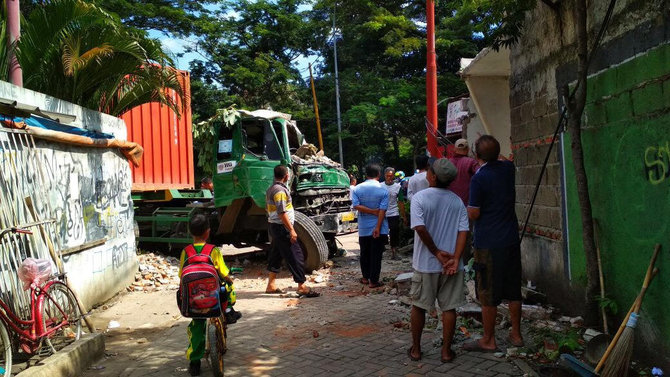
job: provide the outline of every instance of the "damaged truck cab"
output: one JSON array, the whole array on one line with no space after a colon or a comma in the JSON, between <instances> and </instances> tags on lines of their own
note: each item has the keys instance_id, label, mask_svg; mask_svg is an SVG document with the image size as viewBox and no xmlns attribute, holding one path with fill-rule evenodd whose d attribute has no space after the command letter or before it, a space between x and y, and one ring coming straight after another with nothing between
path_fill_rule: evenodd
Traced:
<instances>
[{"instance_id":1,"label":"damaged truck cab","mask_svg":"<svg viewBox=\"0 0 670 377\"><path fill-rule=\"evenodd\" d=\"M239 116L233 126L219 126L216 147L216 172L213 178L214 186L214 203L218 211L218 226L213 235L215 242L230 243L237 246L258 246L269 242L265 194L273 182L273 170L279 163L289 167L289 185L296 214L294 226L305 255L305 268L309 271L319 268L337 248L335 238L337 234L355 230L354 215L351 209L348 174L338 164L316 152L314 147L306 143L303 136L290 115L266 110L251 111L239 111Z\"/></svg>"}]
</instances>

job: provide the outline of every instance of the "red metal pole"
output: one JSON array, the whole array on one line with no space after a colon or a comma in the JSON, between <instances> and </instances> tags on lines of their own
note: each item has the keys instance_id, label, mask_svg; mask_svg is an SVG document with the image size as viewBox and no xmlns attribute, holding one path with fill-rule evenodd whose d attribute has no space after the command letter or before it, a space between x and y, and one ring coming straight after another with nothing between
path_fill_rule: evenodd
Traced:
<instances>
[{"instance_id":1,"label":"red metal pole","mask_svg":"<svg viewBox=\"0 0 670 377\"><path fill-rule=\"evenodd\" d=\"M427 0L427 55L426 78L427 110L427 118L430 124L427 125L428 128L432 128L433 132L427 132L427 149L431 156L439 158L443 156L438 147L437 140L435 136L438 121L437 100L437 71L436 60L435 37L435 0Z\"/></svg>"},{"instance_id":2,"label":"red metal pole","mask_svg":"<svg viewBox=\"0 0 670 377\"><path fill-rule=\"evenodd\" d=\"M12 46L20 38L20 7L19 0L6 0L7 14L8 38L9 45ZM23 86L22 70L12 49L9 53L9 67L10 71L9 74L10 82L18 86Z\"/></svg>"}]
</instances>

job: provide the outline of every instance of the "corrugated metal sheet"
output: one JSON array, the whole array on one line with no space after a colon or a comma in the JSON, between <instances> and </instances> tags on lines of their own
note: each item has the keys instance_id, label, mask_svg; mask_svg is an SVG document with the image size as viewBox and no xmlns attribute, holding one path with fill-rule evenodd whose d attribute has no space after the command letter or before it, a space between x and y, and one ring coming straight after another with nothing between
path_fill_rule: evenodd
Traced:
<instances>
[{"instance_id":1,"label":"corrugated metal sheet","mask_svg":"<svg viewBox=\"0 0 670 377\"><path fill-rule=\"evenodd\" d=\"M180 71L183 88L186 96L183 105L173 90L166 91L171 96L178 102L182 109L181 118L168 107L155 102L136 107L120 116L126 122L128 133L128 140L139 143L144 149L144 155L139 167L131 166L133 182L132 191L149 191L169 189L185 189L194 188L192 124L190 94L190 76L188 71Z\"/></svg>"}]
</instances>

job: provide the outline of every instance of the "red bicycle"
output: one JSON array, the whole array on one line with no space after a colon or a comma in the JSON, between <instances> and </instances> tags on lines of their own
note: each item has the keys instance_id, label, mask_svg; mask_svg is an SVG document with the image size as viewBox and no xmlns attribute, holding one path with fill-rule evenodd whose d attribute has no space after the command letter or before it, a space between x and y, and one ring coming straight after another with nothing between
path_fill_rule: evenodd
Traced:
<instances>
[{"instance_id":1,"label":"red bicycle","mask_svg":"<svg viewBox=\"0 0 670 377\"><path fill-rule=\"evenodd\" d=\"M80 337L82 316L72 291L67 286L63 281L65 274L53 275L45 282L38 286L31 283L30 290L30 318L23 319L13 312L9 305L0 298L0 376L6 377L11 376L13 350L19 348L27 354L33 354L45 346L49 352L55 352ZM0 230L0 239L7 233L33 234L26 227L41 225L43 222ZM11 330L11 337L7 330Z\"/></svg>"}]
</instances>

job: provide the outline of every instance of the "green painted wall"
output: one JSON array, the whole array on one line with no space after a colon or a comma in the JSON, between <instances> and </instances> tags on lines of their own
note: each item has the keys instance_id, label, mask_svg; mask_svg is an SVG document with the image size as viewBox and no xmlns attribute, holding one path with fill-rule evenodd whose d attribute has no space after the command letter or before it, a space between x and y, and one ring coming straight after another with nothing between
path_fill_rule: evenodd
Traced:
<instances>
[{"instance_id":1,"label":"green painted wall","mask_svg":"<svg viewBox=\"0 0 670 377\"><path fill-rule=\"evenodd\" d=\"M670 282L670 45L663 45L622 64L590 77L588 81L588 96L582 140L585 152L585 161L594 216L600 224L600 243L607 296L615 299L624 315L640 290L648 262L655 243L661 243L664 249L657 264L661 271L646 296L643 309L664 344L670 347L670 290L666 288ZM585 260L583 252L581 224L570 146L570 135L566 135L563 150L565 154L570 266L573 284L581 285L585 283Z\"/></svg>"}]
</instances>

